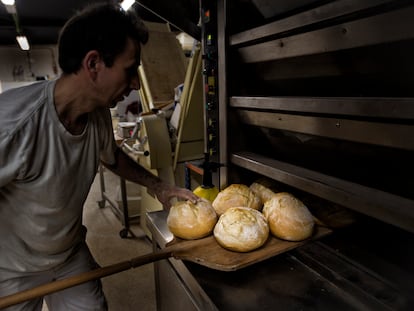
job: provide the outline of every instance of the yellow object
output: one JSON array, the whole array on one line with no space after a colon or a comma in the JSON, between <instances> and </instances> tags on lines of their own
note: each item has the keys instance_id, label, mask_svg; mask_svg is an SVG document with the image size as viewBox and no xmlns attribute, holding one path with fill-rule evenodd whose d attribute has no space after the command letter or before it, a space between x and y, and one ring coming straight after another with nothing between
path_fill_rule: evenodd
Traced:
<instances>
[{"instance_id":1,"label":"yellow object","mask_svg":"<svg viewBox=\"0 0 414 311\"><path fill-rule=\"evenodd\" d=\"M209 200L211 202L213 202L219 192L217 188L213 186L214 187L208 187L199 186L192 192L195 194L199 197Z\"/></svg>"}]
</instances>

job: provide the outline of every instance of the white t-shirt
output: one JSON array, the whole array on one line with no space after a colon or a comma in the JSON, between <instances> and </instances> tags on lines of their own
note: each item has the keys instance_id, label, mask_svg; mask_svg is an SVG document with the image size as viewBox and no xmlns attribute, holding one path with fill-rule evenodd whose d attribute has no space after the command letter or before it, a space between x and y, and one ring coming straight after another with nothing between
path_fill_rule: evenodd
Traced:
<instances>
[{"instance_id":1,"label":"white t-shirt","mask_svg":"<svg viewBox=\"0 0 414 311\"><path fill-rule=\"evenodd\" d=\"M101 159L108 163L113 163L115 147L111 118L109 109L102 109L89 114L87 125L81 135L73 135L66 130L58 118L53 101L55 81L44 81L20 88L7 91L0 95L0 269L12 271L40 271L52 268L64 262L78 244L85 239L85 230L82 224L82 209L95 176Z\"/></svg>"}]
</instances>

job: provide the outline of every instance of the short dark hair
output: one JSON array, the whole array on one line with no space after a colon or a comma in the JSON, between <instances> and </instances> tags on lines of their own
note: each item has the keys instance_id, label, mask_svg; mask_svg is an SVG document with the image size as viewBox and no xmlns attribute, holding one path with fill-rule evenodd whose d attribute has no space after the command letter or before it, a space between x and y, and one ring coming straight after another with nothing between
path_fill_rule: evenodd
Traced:
<instances>
[{"instance_id":1,"label":"short dark hair","mask_svg":"<svg viewBox=\"0 0 414 311\"><path fill-rule=\"evenodd\" d=\"M110 3L101 3L88 6L69 19L63 27L60 33L58 42L59 60L59 64L63 72L67 74L77 72L81 67L82 60L87 53L92 50L97 50L101 55L106 66L111 67L117 55L121 54L125 50L128 37L142 44L146 43L148 39L148 31L142 20L131 10L125 12L118 4Z\"/></svg>"}]
</instances>

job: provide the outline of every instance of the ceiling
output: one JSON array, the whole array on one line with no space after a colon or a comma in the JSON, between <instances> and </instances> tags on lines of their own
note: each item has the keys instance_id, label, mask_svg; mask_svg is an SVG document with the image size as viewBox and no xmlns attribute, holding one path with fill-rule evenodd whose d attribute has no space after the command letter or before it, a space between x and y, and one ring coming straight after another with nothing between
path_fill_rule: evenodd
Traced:
<instances>
[{"instance_id":1,"label":"ceiling","mask_svg":"<svg viewBox=\"0 0 414 311\"><path fill-rule=\"evenodd\" d=\"M108 0L16 0L15 4L17 13L18 21L21 30L28 38L30 45L56 44L57 42L59 31L69 17L75 12L90 3L103 2L107 2ZM197 25L199 17L199 8L197 0L181 0L177 1L151 0L140 0L135 2L132 8L145 20L149 21L168 22L172 25L173 29L185 32L197 39L200 39L201 33L200 29ZM8 13L5 6L0 1L0 46L11 45L16 45L16 24L12 14Z\"/></svg>"}]
</instances>

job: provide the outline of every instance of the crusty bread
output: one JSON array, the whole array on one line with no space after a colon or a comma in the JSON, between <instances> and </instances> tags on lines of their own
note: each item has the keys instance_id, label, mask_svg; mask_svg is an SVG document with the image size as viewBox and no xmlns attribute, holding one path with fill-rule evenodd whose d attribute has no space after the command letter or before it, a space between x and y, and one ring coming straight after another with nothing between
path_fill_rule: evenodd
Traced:
<instances>
[{"instance_id":1,"label":"crusty bread","mask_svg":"<svg viewBox=\"0 0 414 311\"><path fill-rule=\"evenodd\" d=\"M267 201L271 199L275 193L272 190L257 182L255 182L251 184L249 188L261 199L263 205L266 201Z\"/></svg>"},{"instance_id":2,"label":"crusty bread","mask_svg":"<svg viewBox=\"0 0 414 311\"><path fill-rule=\"evenodd\" d=\"M291 194L285 192L281 192L275 194L271 199L264 204L263 213L268 222L271 233L278 238L290 241L300 241L308 238L312 235L314 227L314 218L302 201L298 199Z\"/></svg>"},{"instance_id":3,"label":"crusty bread","mask_svg":"<svg viewBox=\"0 0 414 311\"><path fill-rule=\"evenodd\" d=\"M241 184L232 184L220 192L219 193L213 202L212 205L216 212L219 216L223 214L228 208L241 206L245 207L249 207L257 210L261 210L262 204L260 199L248 186Z\"/></svg>"},{"instance_id":4,"label":"crusty bread","mask_svg":"<svg viewBox=\"0 0 414 311\"><path fill-rule=\"evenodd\" d=\"M167 224L170 231L176 236L180 238L189 240L202 238L212 233L213 230L218 218L216 213L209 201L205 199L201 199L195 204L190 201L178 201L171 207L167 219Z\"/></svg>"},{"instance_id":5,"label":"crusty bread","mask_svg":"<svg viewBox=\"0 0 414 311\"><path fill-rule=\"evenodd\" d=\"M228 209L225 213L221 215L213 231L214 236L219 244L223 247L230 250L240 252L247 252L258 248L264 244L268 238L269 234L269 227L262 213L254 209L247 207L233 207Z\"/></svg>"}]
</instances>

